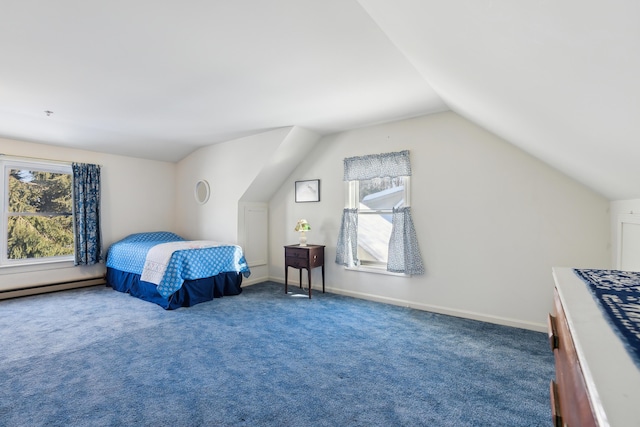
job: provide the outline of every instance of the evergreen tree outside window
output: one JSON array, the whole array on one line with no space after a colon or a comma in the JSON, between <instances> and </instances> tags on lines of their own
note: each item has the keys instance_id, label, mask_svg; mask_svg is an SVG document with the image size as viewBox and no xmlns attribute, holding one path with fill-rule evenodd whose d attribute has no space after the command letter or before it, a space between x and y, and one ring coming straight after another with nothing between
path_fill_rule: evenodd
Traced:
<instances>
[{"instance_id":1,"label":"evergreen tree outside window","mask_svg":"<svg viewBox=\"0 0 640 427\"><path fill-rule=\"evenodd\" d=\"M2 199L2 229L0 265L11 265L30 264L57 261L73 261L74 247L72 170L70 165L41 162L34 162L5 160L1 161L3 174L0 179L4 195Z\"/></svg>"}]
</instances>

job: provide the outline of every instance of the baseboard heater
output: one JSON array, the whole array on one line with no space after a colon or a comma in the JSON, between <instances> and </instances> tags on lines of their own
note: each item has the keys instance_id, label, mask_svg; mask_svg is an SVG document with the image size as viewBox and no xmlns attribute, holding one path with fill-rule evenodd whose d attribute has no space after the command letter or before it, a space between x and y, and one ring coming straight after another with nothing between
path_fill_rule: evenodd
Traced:
<instances>
[{"instance_id":1,"label":"baseboard heater","mask_svg":"<svg viewBox=\"0 0 640 427\"><path fill-rule=\"evenodd\" d=\"M27 287L0 291L0 300L26 296L53 292L97 285L106 284L106 279L102 276L99 277L70 281L32 286L33 287Z\"/></svg>"}]
</instances>

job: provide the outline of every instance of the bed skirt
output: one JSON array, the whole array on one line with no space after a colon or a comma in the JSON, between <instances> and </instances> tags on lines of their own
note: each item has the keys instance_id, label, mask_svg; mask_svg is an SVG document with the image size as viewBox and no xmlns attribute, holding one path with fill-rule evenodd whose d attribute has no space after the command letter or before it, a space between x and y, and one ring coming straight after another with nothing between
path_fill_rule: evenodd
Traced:
<instances>
[{"instance_id":1,"label":"bed skirt","mask_svg":"<svg viewBox=\"0 0 640 427\"><path fill-rule=\"evenodd\" d=\"M143 300L155 303L166 309L176 309L182 307L188 307L220 297L225 296L237 295L241 293L242 274L234 272L221 273L212 277L185 281L180 289L166 299L159 294L155 284L140 280L139 274L125 272L111 268L107 268L106 279L107 285L120 292L127 293Z\"/></svg>"}]
</instances>

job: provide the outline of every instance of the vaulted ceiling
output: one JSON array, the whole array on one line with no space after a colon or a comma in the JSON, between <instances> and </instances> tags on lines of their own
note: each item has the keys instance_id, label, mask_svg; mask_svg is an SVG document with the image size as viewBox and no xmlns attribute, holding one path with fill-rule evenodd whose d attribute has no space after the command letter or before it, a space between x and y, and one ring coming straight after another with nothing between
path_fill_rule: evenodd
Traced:
<instances>
[{"instance_id":1,"label":"vaulted ceiling","mask_svg":"<svg viewBox=\"0 0 640 427\"><path fill-rule=\"evenodd\" d=\"M555 1L517 2L506 0L276 0L270 1L150 0L90 2L78 0L2 0L0 10L0 137L176 162L197 148L280 127L296 125L324 134L451 109L612 199L640 198L640 103L640 3L631 0L604 2Z\"/></svg>"}]
</instances>

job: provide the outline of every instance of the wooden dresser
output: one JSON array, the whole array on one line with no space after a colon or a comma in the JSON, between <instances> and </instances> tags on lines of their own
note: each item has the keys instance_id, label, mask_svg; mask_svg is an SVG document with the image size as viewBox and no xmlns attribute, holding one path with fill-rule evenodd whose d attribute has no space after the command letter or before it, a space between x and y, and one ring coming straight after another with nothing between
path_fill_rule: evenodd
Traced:
<instances>
[{"instance_id":1,"label":"wooden dresser","mask_svg":"<svg viewBox=\"0 0 640 427\"><path fill-rule=\"evenodd\" d=\"M569 268L554 268L553 273L556 285L554 296L554 314L549 316L549 341L555 355L556 375L550 386L551 402L554 425L576 427L601 426L640 427L640 370L635 364L601 311L585 283Z\"/></svg>"}]
</instances>

